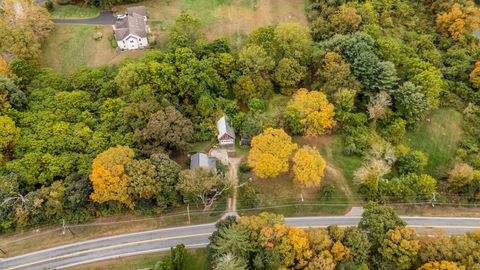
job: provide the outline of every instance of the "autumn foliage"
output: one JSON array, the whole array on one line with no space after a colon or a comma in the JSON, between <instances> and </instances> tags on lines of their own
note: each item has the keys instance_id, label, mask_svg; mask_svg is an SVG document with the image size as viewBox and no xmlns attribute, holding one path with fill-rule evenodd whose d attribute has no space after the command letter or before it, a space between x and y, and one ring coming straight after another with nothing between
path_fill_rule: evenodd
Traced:
<instances>
[{"instance_id":1,"label":"autumn foliage","mask_svg":"<svg viewBox=\"0 0 480 270\"><path fill-rule=\"evenodd\" d=\"M465 33L472 30L477 28L479 24L479 9L473 6L473 3L465 6L455 3L448 12L440 13L437 17L436 21L439 32L446 36L450 36L454 40L458 41L463 39Z\"/></svg>"},{"instance_id":2,"label":"autumn foliage","mask_svg":"<svg viewBox=\"0 0 480 270\"><path fill-rule=\"evenodd\" d=\"M253 168L256 176L263 178L274 177L281 173L287 172L289 168L289 161L292 151L297 150L297 145L293 143L291 137L282 129L267 128L263 133L257 136L252 139L251 148L248 158L248 165Z\"/></svg>"},{"instance_id":3,"label":"autumn foliage","mask_svg":"<svg viewBox=\"0 0 480 270\"><path fill-rule=\"evenodd\" d=\"M425 264L418 268L417 270L463 270L467 269L463 266L458 266L457 263L448 261L439 261L441 262L436 261L432 261Z\"/></svg>"},{"instance_id":4,"label":"autumn foliage","mask_svg":"<svg viewBox=\"0 0 480 270\"><path fill-rule=\"evenodd\" d=\"M480 61L477 61L474 68L471 72L470 75L470 81L473 87L477 89L478 91L480 88Z\"/></svg>"},{"instance_id":5,"label":"autumn foliage","mask_svg":"<svg viewBox=\"0 0 480 270\"><path fill-rule=\"evenodd\" d=\"M295 178L295 180L304 186L308 187L319 186L324 173L326 162L315 147L304 146L296 152L293 158L293 171Z\"/></svg>"},{"instance_id":6,"label":"autumn foliage","mask_svg":"<svg viewBox=\"0 0 480 270\"><path fill-rule=\"evenodd\" d=\"M290 125L292 129L296 129L297 123L301 126L300 127L303 132L297 132L307 135L323 135L335 125L334 114L335 116L334 107L328 100L324 93L317 91L309 91L306 89L299 89L294 95L288 105L288 116L290 120Z\"/></svg>"},{"instance_id":7,"label":"autumn foliage","mask_svg":"<svg viewBox=\"0 0 480 270\"><path fill-rule=\"evenodd\" d=\"M130 179L126 172L125 167L126 164L133 160L134 154L133 150L126 146L116 146L118 147L113 147L100 154L93 160L92 167L92 174L89 176L94 190L90 197L94 202L118 201L126 205L130 208L134 208L134 203L128 192L128 188L130 183Z\"/></svg>"}]
</instances>

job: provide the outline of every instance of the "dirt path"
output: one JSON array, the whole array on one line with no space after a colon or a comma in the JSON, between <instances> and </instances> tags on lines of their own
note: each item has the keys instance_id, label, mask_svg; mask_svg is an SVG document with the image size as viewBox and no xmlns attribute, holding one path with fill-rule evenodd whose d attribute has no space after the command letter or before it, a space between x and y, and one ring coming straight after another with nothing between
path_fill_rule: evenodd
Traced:
<instances>
[{"instance_id":1,"label":"dirt path","mask_svg":"<svg viewBox=\"0 0 480 270\"><path fill-rule=\"evenodd\" d=\"M350 188L345 177L342 172L331 164L327 163L325 170L326 170L326 173L331 175L333 179L340 189L345 195L349 197L351 201L353 197L353 193Z\"/></svg>"},{"instance_id":2,"label":"dirt path","mask_svg":"<svg viewBox=\"0 0 480 270\"><path fill-rule=\"evenodd\" d=\"M230 203L229 204L229 209L226 210L230 212L235 212L237 209L237 203L238 175L238 169L242 160L243 156L240 157L230 158L229 159L229 175L231 182L232 180L233 191L232 198L229 198Z\"/></svg>"}]
</instances>

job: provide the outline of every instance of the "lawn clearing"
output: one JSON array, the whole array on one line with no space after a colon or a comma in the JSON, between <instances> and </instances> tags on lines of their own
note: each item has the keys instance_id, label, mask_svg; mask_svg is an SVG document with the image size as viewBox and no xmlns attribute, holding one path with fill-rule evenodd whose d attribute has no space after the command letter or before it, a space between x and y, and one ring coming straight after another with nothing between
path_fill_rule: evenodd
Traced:
<instances>
[{"instance_id":1,"label":"lawn clearing","mask_svg":"<svg viewBox=\"0 0 480 270\"><path fill-rule=\"evenodd\" d=\"M463 123L462 114L453 109L439 109L431 114L414 132L409 132L406 136L404 143L413 149L423 151L429 158L428 164L425 169L426 173L430 174L438 179L444 177L454 161L458 143L462 136L462 121Z\"/></svg>"},{"instance_id":2,"label":"lawn clearing","mask_svg":"<svg viewBox=\"0 0 480 270\"><path fill-rule=\"evenodd\" d=\"M113 270L136 269L153 269L156 263L164 257L169 255L169 252L162 252L160 253L156 253L129 257L112 260L103 261L95 263L82 265L67 269L74 270ZM209 269L208 256L208 252L206 248L202 248L198 249L189 249L185 259L185 266L190 270L204 270Z\"/></svg>"},{"instance_id":3,"label":"lawn clearing","mask_svg":"<svg viewBox=\"0 0 480 270\"><path fill-rule=\"evenodd\" d=\"M108 39L112 32L111 26L102 26L75 24L55 24L54 30L43 46L43 52L41 62L45 67L49 67L57 71L66 72L81 66L95 67L103 65L111 65L129 57L138 57L144 52L140 50L121 52L111 47L110 39ZM93 40L93 34L98 31L103 33L103 37L100 41Z\"/></svg>"},{"instance_id":4,"label":"lawn clearing","mask_svg":"<svg viewBox=\"0 0 480 270\"><path fill-rule=\"evenodd\" d=\"M92 18L98 16L101 10L100 8L92 7L83 7L76 5L59 5L55 4L54 9L50 12L53 19L54 18Z\"/></svg>"},{"instance_id":5,"label":"lawn clearing","mask_svg":"<svg viewBox=\"0 0 480 270\"><path fill-rule=\"evenodd\" d=\"M173 24L177 16L182 12L186 12L199 18L204 25L207 37L210 41L221 36L229 37L233 44L239 47L243 42L248 34L259 27L264 25L277 23L291 21L306 25L305 6L306 1L302 0L190 0L181 0L177 1L169 0L148 0L143 2L116 6L119 12L123 12L128 6L144 5L147 9L152 31L160 44L164 44L166 37L166 32Z\"/></svg>"}]
</instances>

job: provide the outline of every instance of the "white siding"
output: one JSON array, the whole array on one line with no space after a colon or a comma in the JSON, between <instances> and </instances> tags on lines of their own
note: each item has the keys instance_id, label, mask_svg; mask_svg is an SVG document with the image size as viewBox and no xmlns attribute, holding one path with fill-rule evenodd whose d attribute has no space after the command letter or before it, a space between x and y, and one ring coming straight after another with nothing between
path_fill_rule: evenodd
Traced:
<instances>
[{"instance_id":1,"label":"white siding","mask_svg":"<svg viewBox=\"0 0 480 270\"><path fill-rule=\"evenodd\" d=\"M148 47L148 42L147 38L141 38L137 36L131 35L128 36L122 40L117 42L118 47L123 50L131 50Z\"/></svg>"}]
</instances>

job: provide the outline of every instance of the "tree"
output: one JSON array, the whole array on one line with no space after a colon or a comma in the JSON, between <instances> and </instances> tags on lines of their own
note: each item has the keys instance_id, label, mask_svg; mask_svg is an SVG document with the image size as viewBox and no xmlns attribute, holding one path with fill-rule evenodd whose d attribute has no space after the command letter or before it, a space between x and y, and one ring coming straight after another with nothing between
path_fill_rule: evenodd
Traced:
<instances>
[{"instance_id":1,"label":"tree","mask_svg":"<svg viewBox=\"0 0 480 270\"><path fill-rule=\"evenodd\" d=\"M471 2L464 6L458 3L453 4L448 12L444 12L437 15L436 22L438 31L444 35L452 38L453 40L458 41L463 40L465 33L478 28L479 22L479 10L475 7L474 7L472 2Z\"/></svg>"},{"instance_id":2,"label":"tree","mask_svg":"<svg viewBox=\"0 0 480 270\"><path fill-rule=\"evenodd\" d=\"M181 168L176 162L170 159L168 155L161 153L151 154L149 161L155 166L156 172L156 181L160 186L160 192L156 195L157 205L164 209L166 209L177 205L179 200L180 200L180 196L176 187L178 181Z\"/></svg>"},{"instance_id":3,"label":"tree","mask_svg":"<svg viewBox=\"0 0 480 270\"><path fill-rule=\"evenodd\" d=\"M185 170L180 173L179 181L176 187L179 192L192 203L201 204L204 206L204 210L208 210L220 196L231 188L231 183L229 179L225 178L210 170L200 167L194 170Z\"/></svg>"},{"instance_id":4,"label":"tree","mask_svg":"<svg viewBox=\"0 0 480 270\"><path fill-rule=\"evenodd\" d=\"M383 119L386 113L387 113L387 109L392 105L392 101L390 95L383 91L381 91L374 96L370 98L370 101L367 107L369 117L372 119Z\"/></svg>"},{"instance_id":5,"label":"tree","mask_svg":"<svg viewBox=\"0 0 480 270\"><path fill-rule=\"evenodd\" d=\"M215 252L216 256L219 256L229 253L233 254L236 258L245 260L246 262L248 257L249 253L253 251L253 246L250 240L250 231L245 227L237 224L233 224L226 227L221 228L218 234L213 238L212 243L208 246Z\"/></svg>"},{"instance_id":6,"label":"tree","mask_svg":"<svg viewBox=\"0 0 480 270\"><path fill-rule=\"evenodd\" d=\"M215 264L216 265L212 268L215 270L244 270L248 269L246 262L240 258L231 253L225 253L216 259Z\"/></svg>"},{"instance_id":7,"label":"tree","mask_svg":"<svg viewBox=\"0 0 480 270\"><path fill-rule=\"evenodd\" d=\"M150 199L154 197L161 191L161 187L160 183L157 178L157 174L155 166L148 160L130 160L125 166L126 173L131 179L129 188L129 192L133 197L137 198Z\"/></svg>"},{"instance_id":8,"label":"tree","mask_svg":"<svg viewBox=\"0 0 480 270\"><path fill-rule=\"evenodd\" d=\"M424 264L417 269L418 270L465 270L467 269L463 266L459 266L457 263L449 261L431 261L429 262Z\"/></svg>"},{"instance_id":9,"label":"tree","mask_svg":"<svg viewBox=\"0 0 480 270\"><path fill-rule=\"evenodd\" d=\"M334 107L327 99L324 93L317 91L309 91L306 89L299 89L293 96L289 103L287 108L288 112L287 115L290 128L297 133L303 133L307 135L319 135L324 134L335 125L334 114L335 116ZM299 131L298 125L301 127Z\"/></svg>"},{"instance_id":10,"label":"tree","mask_svg":"<svg viewBox=\"0 0 480 270\"><path fill-rule=\"evenodd\" d=\"M383 160L376 159L368 161L355 171L354 176L354 180L358 183L365 185L368 189L371 196L377 193L379 188L380 183L383 178L383 176L387 174L391 171L391 167Z\"/></svg>"},{"instance_id":11,"label":"tree","mask_svg":"<svg viewBox=\"0 0 480 270\"><path fill-rule=\"evenodd\" d=\"M143 153L150 154L157 152L162 151L162 148L168 150L185 150L189 148L189 143L192 139L193 133L193 127L192 122L172 106L169 106L165 108L151 115L151 116L145 128L135 130L134 135L134 141L140 145Z\"/></svg>"},{"instance_id":12,"label":"tree","mask_svg":"<svg viewBox=\"0 0 480 270\"><path fill-rule=\"evenodd\" d=\"M128 189L130 185L131 178L127 174L125 168L126 165L133 160L134 156L133 150L126 146L119 146L110 148L106 151L100 154L93 160L92 167L92 173L90 176L93 188L93 192L89 197L94 201L100 203L110 201L117 201L122 203L132 209L134 208L134 203L132 198L129 194Z\"/></svg>"},{"instance_id":13,"label":"tree","mask_svg":"<svg viewBox=\"0 0 480 270\"><path fill-rule=\"evenodd\" d=\"M30 1L24 0L17 1L11 0L4 0L0 5L0 12L2 16L0 20L0 37L2 41L0 47L0 51L12 53L17 58L36 61L40 53L41 43L46 39L53 28L53 24L50 18L49 12L45 8Z\"/></svg>"},{"instance_id":14,"label":"tree","mask_svg":"<svg viewBox=\"0 0 480 270\"><path fill-rule=\"evenodd\" d=\"M417 254L420 247L419 241L416 238L416 233L413 229L402 227L396 227L395 229L391 229L387 232L385 237L382 242L378 250L382 256L384 260L390 261L394 263L399 269L411 269L412 265L415 263Z\"/></svg>"},{"instance_id":15,"label":"tree","mask_svg":"<svg viewBox=\"0 0 480 270\"><path fill-rule=\"evenodd\" d=\"M286 94L292 92L295 87L305 78L306 74L306 67L300 65L296 60L288 58L283 58L278 64L275 70L274 77L276 84L280 86L282 93Z\"/></svg>"},{"instance_id":16,"label":"tree","mask_svg":"<svg viewBox=\"0 0 480 270\"><path fill-rule=\"evenodd\" d=\"M405 226L406 224L395 212L391 207L378 205L377 203L373 202L369 202L366 206L361 219L358 225L358 228L368 233L369 239L372 245L372 247L376 249L381 244L386 232L399 226Z\"/></svg>"},{"instance_id":17,"label":"tree","mask_svg":"<svg viewBox=\"0 0 480 270\"><path fill-rule=\"evenodd\" d=\"M304 66L309 63L311 54L313 50L313 42L308 28L300 25L296 23L289 22L287 23L281 23L276 26L274 32L274 41L276 42L279 49L281 58L291 58L297 60L300 64Z\"/></svg>"},{"instance_id":18,"label":"tree","mask_svg":"<svg viewBox=\"0 0 480 270\"><path fill-rule=\"evenodd\" d=\"M342 242L350 251L350 258L356 265L360 265L367 262L369 260L370 252L371 245L368 238L368 234L356 227L348 227L345 231L345 236Z\"/></svg>"},{"instance_id":19,"label":"tree","mask_svg":"<svg viewBox=\"0 0 480 270\"><path fill-rule=\"evenodd\" d=\"M324 57L323 64L321 68L316 72L316 76L318 76L322 84L322 88L326 93L331 94L340 89L344 88L348 89L359 90L361 85L351 73L351 69L349 64L343 60L339 54L335 52L327 52Z\"/></svg>"},{"instance_id":20,"label":"tree","mask_svg":"<svg viewBox=\"0 0 480 270\"><path fill-rule=\"evenodd\" d=\"M0 75L2 76L6 76L9 72L8 64L6 60L5 60L3 56L0 56Z\"/></svg>"},{"instance_id":21,"label":"tree","mask_svg":"<svg viewBox=\"0 0 480 270\"><path fill-rule=\"evenodd\" d=\"M428 158L423 152L419 151L409 151L409 152L405 154L398 157L397 162L397 168L400 174L415 173L420 173L422 172L424 167L428 164Z\"/></svg>"},{"instance_id":22,"label":"tree","mask_svg":"<svg viewBox=\"0 0 480 270\"><path fill-rule=\"evenodd\" d=\"M4 159L8 160L12 158L14 147L18 141L20 137L20 129L16 127L15 123L10 117L6 116L0 116L0 160Z\"/></svg>"},{"instance_id":23,"label":"tree","mask_svg":"<svg viewBox=\"0 0 480 270\"><path fill-rule=\"evenodd\" d=\"M237 99L243 102L247 102L249 99L256 98L261 99L265 99L269 97L273 94L273 85L271 81L261 76L256 74L250 75L244 75L240 76L236 82L233 87L234 92Z\"/></svg>"},{"instance_id":24,"label":"tree","mask_svg":"<svg viewBox=\"0 0 480 270\"><path fill-rule=\"evenodd\" d=\"M362 21L362 17L358 14L356 8L352 6L346 5L345 4L339 7L339 8L331 18L329 24L330 31L335 33L342 34L352 33L357 31Z\"/></svg>"},{"instance_id":25,"label":"tree","mask_svg":"<svg viewBox=\"0 0 480 270\"><path fill-rule=\"evenodd\" d=\"M190 47L194 45L194 43L204 35L202 29L202 22L198 18L186 13L182 13L176 17L175 22L173 26L170 31L168 38L168 47L172 50L183 47Z\"/></svg>"},{"instance_id":26,"label":"tree","mask_svg":"<svg viewBox=\"0 0 480 270\"><path fill-rule=\"evenodd\" d=\"M429 108L429 101L426 95L422 92L421 87L417 86L410 82L405 82L399 89L393 92L393 96L395 101L395 107L399 115L406 120L409 125L414 126L424 119L427 112Z\"/></svg>"},{"instance_id":27,"label":"tree","mask_svg":"<svg viewBox=\"0 0 480 270\"><path fill-rule=\"evenodd\" d=\"M320 181L323 176L324 171L326 164L325 160L323 158L315 147L303 146L294 154L293 161L293 171L295 176L295 180L307 188L320 185Z\"/></svg>"},{"instance_id":28,"label":"tree","mask_svg":"<svg viewBox=\"0 0 480 270\"><path fill-rule=\"evenodd\" d=\"M457 163L451 170L449 173L448 178L448 183L450 187L454 190L458 191L470 183L474 178L474 172L473 168L469 165L465 163Z\"/></svg>"},{"instance_id":29,"label":"tree","mask_svg":"<svg viewBox=\"0 0 480 270\"><path fill-rule=\"evenodd\" d=\"M267 128L263 133L254 137L251 143L251 149L248 156L248 165L253 168L255 175L262 178L274 177L281 173L288 172L290 154L297 148L297 145L293 143L291 137L286 134L282 129Z\"/></svg>"},{"instance_id":30,"label":"tree","mask_svg":"<svg viewBox=\"0 0 480 270\"><path fill-rule=\"evenodd\" d=\"M480 90L480 61L476 61L474 69L471 72L469 76L470 77L470 81L473 87L477 89L478 90Z\"/></svg>"},{"instance_id":31,"label":"tree","mask_svg":"<svg viewBox=\"0 0 480 270\"><path fill-rule=\"evenodd\" d=\"M257 74L268 77L272 71L275 66L275 62L267 53L263 48L257 45L249 45L241 49L239 53L238 65L243 74Z\"/></svg>"}]
</instances>

